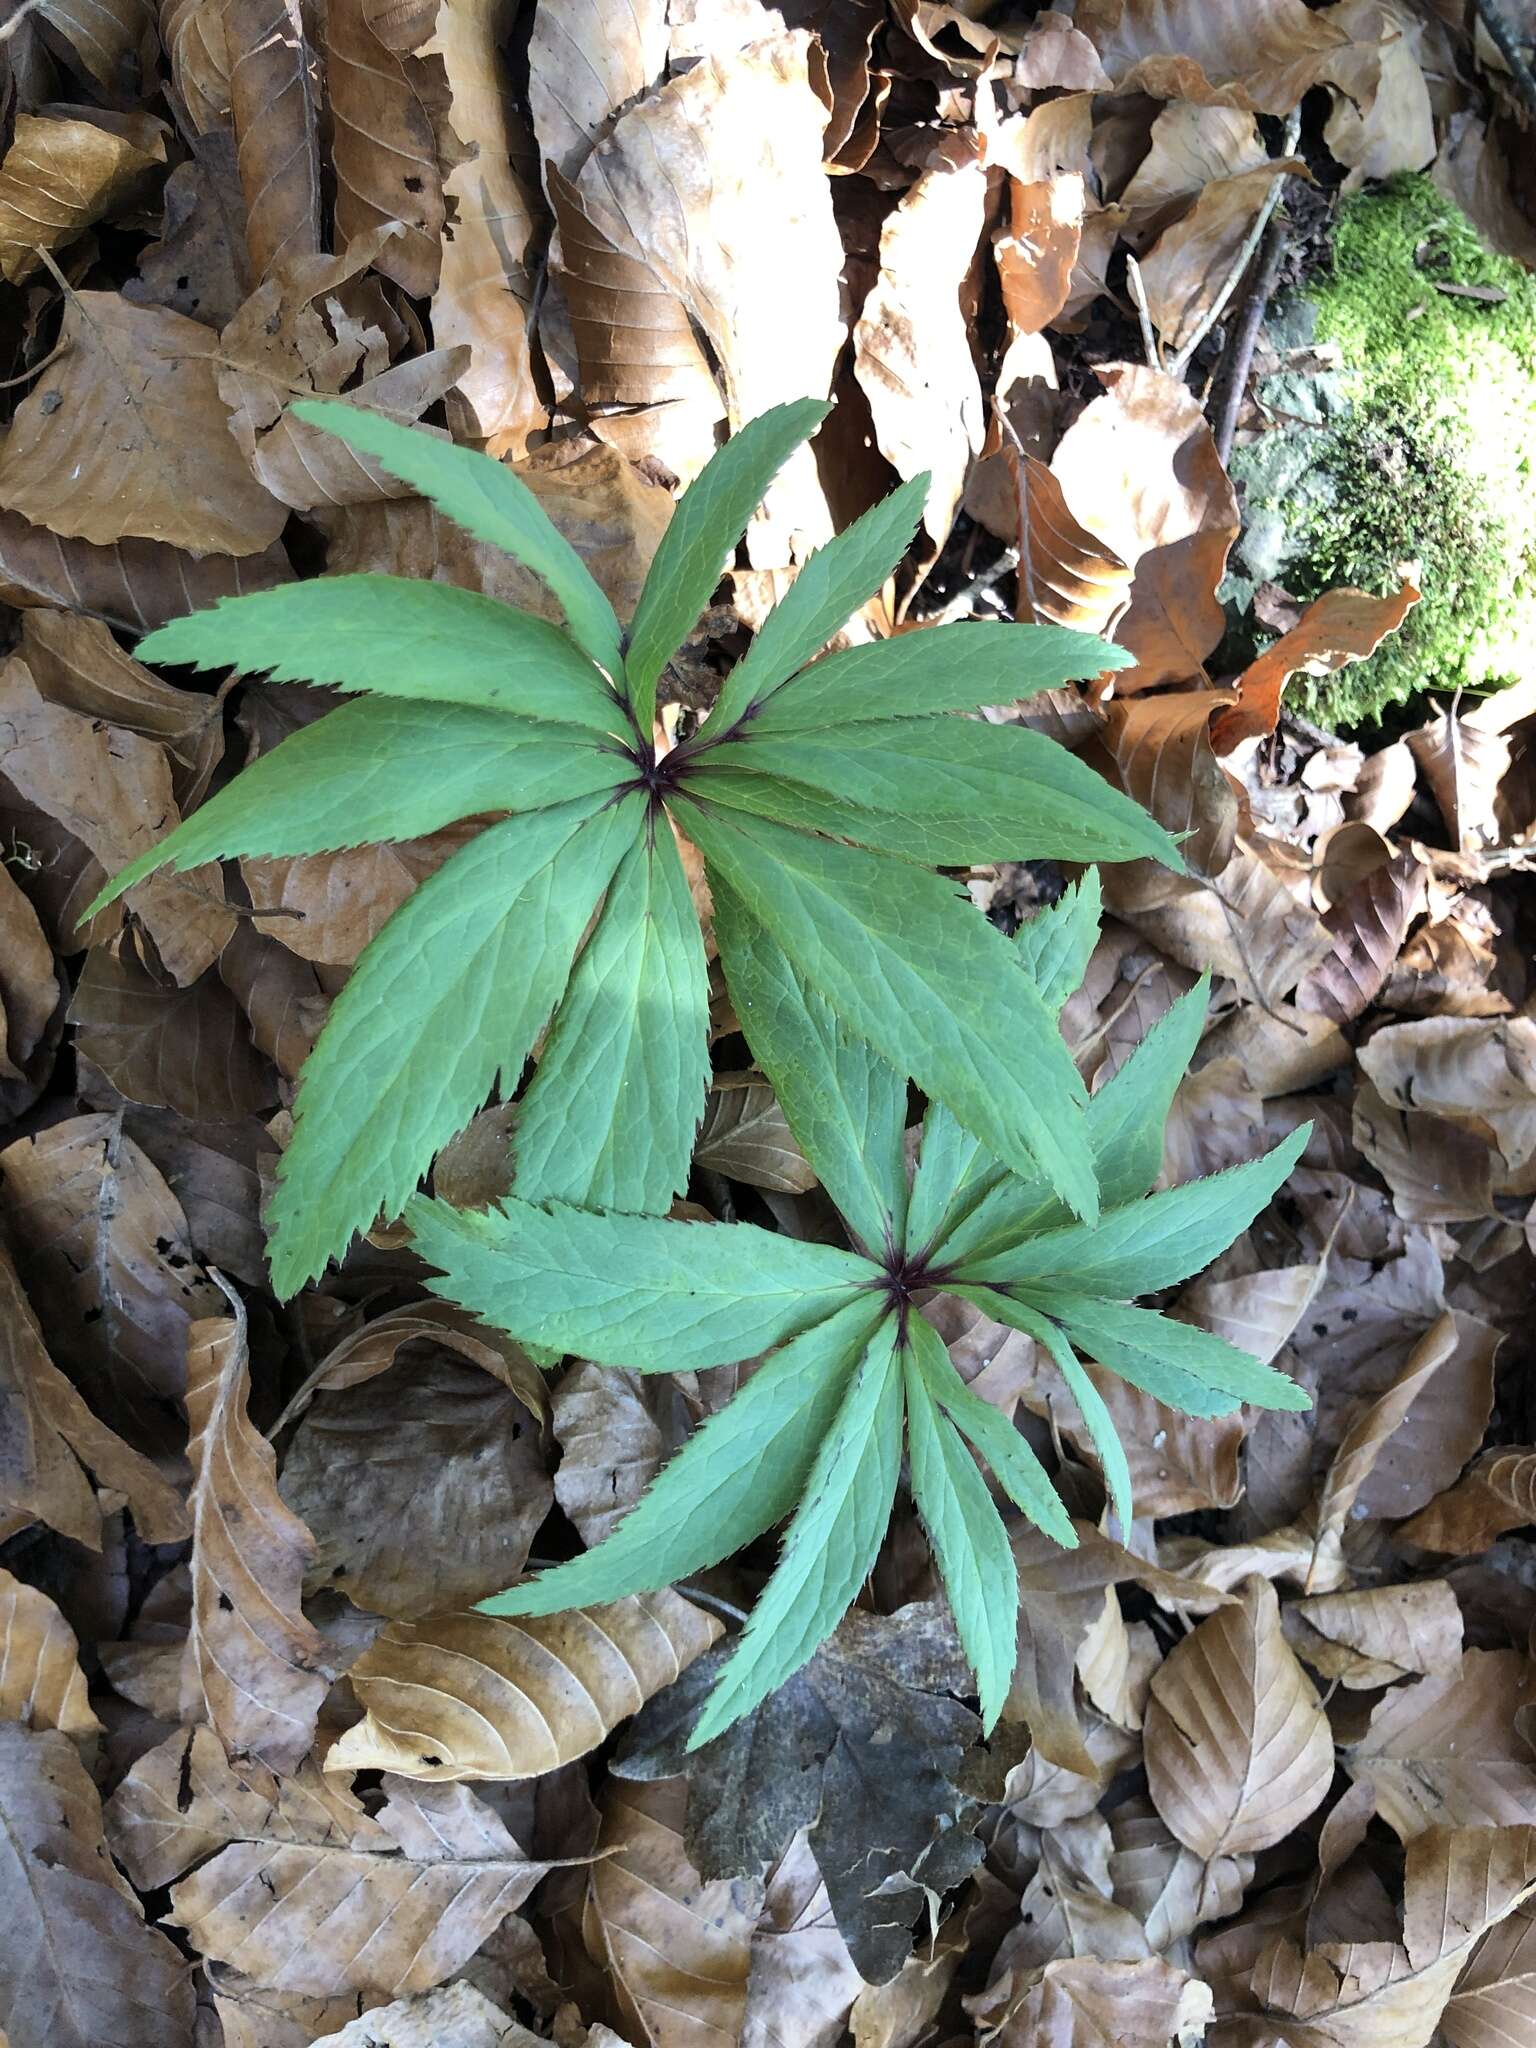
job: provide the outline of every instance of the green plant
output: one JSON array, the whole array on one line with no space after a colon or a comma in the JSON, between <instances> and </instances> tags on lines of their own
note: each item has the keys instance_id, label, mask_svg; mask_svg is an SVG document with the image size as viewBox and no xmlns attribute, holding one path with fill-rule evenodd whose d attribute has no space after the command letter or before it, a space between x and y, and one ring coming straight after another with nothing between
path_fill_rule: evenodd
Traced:
<instances>
[{"instance_id":1,"label":"green plant","mask_svg":"<svg viewBox=\"0 0 1536 2048\"><path fill-rule=\"evenodd\" d=\"M272 1209L272 1278L280 1296L293 1293L381 1212L397 1214L435 1153L498 1085L510 1092L551 1013L555 1017L520 1114L517 1195L631 1212L664 1211L684 1186L707 1078L705 954L668 817L701 849L714 890L739 897L842 1020L1023 1171L1038 1165L1082 1217L1098 1208L1080 1081L1040 999L1001 935L932 866L1038 856L1179 859L1171 840L1143 812L1049 740L1021 728L947 716L1100 672L1128 658L1088 636L1055 629L962 623L811 659L897 566L914 532L927 480L907 484L813 556L758 634L699 733L665 756L652 743L658 677L703 608L773 472L827 411L812 400L776 408L734 435L677 504L627 635L584 565L520 481L498 462L336 401L293 407L432 499L445 515L534 569L562 606L567 630L450 585L377 576L326 577L224 602L150 633L138 651L152 661L258 672L365 693L285 740L114 879L92 910L163 865L183 870L220 857L296 855L429 833L466 816L506 812L417 889L361 956L306 1066Z\"/></svg>"},{"instance_id":2,"label":"green plant","mask_svg":"<svg viewBox=\"0 0 1536 2048\"><path fill-rule=\"evenodd\" d=\"M712 1739L796 1671L835 1627L873 1566L892 1508L905 1442L912 1492L944 1580L989 1727L1004 1705L1016 1655L1017 1579L1005 1526L966 1444L979 1451L1016 1507L1064 1546L1077 1539L1047 1476L1010 1421L964 1386L918 1299L942 1287L1040 1340L1057 1364L1091 1434L1122 1522L1131 1516L1128 1466L1108 1412L1074 1347L1164 1402L1198 1416L1224 1414L1242 1401L1295 1410L1310 1404L1295 1383L1205 1331L1128 1303L1202 1268L1250 1222L1288 1175L1307 1137L1302 1129L1261 1160L1152 1196L1168 1108L1202 1030L1205 984L1178 1002L1088 1105L1084 1124L1107 1211L1096 1227L1076 1222L1045 1181L1012 1174L938 1101L927 1108L910 1188L903 1154L905 1079L847 1033L776 940L726 884L715 906L736 1014L756 1019L756 1048L797 1138L845 1219L854 1249L799 1241L745 1224L712 1226L536 1206L513 1196L487 1213L462 1213L423 1196L406 1209L418 1250L446 1276L434 1289L526 1342L641 1371L688 1371L769 1354L741 1391L693 1435L615 1532L593 1550L483 1604L489 1612L540 1615L683 1581L790 1517L781 1558L693 1731L690 1747ZM1098 927L1097 875L1022 931L1015 951L1052 1020L1083 973Z\"/></svg>"}]
</instances>

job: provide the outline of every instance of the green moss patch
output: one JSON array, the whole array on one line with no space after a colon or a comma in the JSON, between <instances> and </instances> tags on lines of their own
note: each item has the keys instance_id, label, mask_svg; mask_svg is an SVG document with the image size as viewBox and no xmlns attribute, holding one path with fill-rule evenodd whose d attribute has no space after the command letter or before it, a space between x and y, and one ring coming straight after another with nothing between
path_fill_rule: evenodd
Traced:
<instances>
[{"instance_id":1,"label":"green moss patch","mask_svg":"<svg viewBox=\"0 0 1536 2048\"><path fill-rule=\"evenodd\" d=\"M1336 227L1332 271L1277 316L1278 338L1302 367L1266 379L1260 392L1277 428L1233 459L1233 472L1245 488L1247 525L1230 594L1244 609L1259 581L1276 580L1303 601L1344 583L1385 595L1410 573L1425 595L1402 629L1367 661L1320 682L1290 685L1297 707L1337 728L1369 722L1424 691L1497 689L1528 665L1536 642L1536 277L1485 248L1464 215L1424 177L1410 176L1344 203Z\"/></svg>"}]
</instances>

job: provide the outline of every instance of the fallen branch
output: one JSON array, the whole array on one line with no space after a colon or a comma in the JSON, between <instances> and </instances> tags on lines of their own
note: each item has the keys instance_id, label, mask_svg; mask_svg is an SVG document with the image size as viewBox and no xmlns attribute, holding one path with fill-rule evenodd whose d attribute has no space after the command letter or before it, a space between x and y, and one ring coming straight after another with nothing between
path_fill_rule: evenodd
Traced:
<instances>
[{"instance_id":1,"label":"fallen branch","mask_svg":"<svg viewBox=\"0 0 1536 2048\"><path fill-rule=\"evenodd\" d=\"M1274 291L1288 235L1284 221L1277 216L1270 221L1253 268L1239 319L1231 331L1218 374L1219 408L1214 431L1217 451L1224 468L1229 462L1258 339L1270 298Z\"/></svg>"},{"instance_id":2,"label":"fallen branch","mask_svg":"<svg viewBox=\"0 0 1536 2048\"><path fill-rule=\"evenodd\" d=\"M1246 273L1284 193L1286 177L1277 175L1223 285L1188 341L1168 362L1168 373L1179 378L1185 374L1198 349L1222 315ZM1293 155L1300 135L1300 108L1289 117L1281 150L1282 159Z\"/></svg>"}]
</instances>

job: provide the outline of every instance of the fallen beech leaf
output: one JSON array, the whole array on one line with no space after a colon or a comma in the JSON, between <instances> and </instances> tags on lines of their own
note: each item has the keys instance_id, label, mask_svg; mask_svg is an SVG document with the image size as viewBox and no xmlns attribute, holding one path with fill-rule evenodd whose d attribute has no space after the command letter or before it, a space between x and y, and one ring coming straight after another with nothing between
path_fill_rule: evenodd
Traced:
<instances>
[{"instance_id":1,"label":"fallen beech leaf","mask_svg":"<svg viewBox=\"0 0 1536 2048\"><path fill-rule=\"evenodd\" d=\"M1307 606L1297 624L1256 659L1237 681L1237 703L1217 721L1212 737L1218 753L1229 753L1243 740L1272 733L1278 721L1284 684L1299 670L1315 676L1331 673L1374 652L1388 633L1396 630L1421 596L1418 590L1406 580L1394 597L1378 598L1352 588L1334 589Z\"/></svg>"},{"instance_id":2,"label":"fallen beech leaf","mask_svg":"<svg viewBox=\"0 0 1536 2048\"><path fill-rule=\"evenodd\" d=\"M145 195L156 167L166 163L165 125L148 114L109 115L56 108L17 116L14 136L0 163L0 277L15 285L43 266L40 250L53 251L73 241L93 223L128 208Z\"/></svg>"},{"instance_id":3,"label":"fallen beech leaf","mask_svg":"<svg viewBox=\"0 0 1536 2048\"><path fill-rule=\"evenodd\" d=\"M566 178L573 178L618 111L661 79L667 64L669 33L665 0L638 0L620 16L611 15L597 0L552 0L535 17L528 50L530 108L540 155Z\"/></svg>"},{"instance_id":4,"label":"fallen beech leaf","mask_svg":"<svg viewBox=\"0 0 1536 2048\"><path fill-rule=\"evenodd\" d=\"M1455 1485L1437 1497L1395 1533L1400 1541L1431 1551L1469 1557L1484 1550L1505 1532L1536 1522L1536 1448L1500 1448L1484 1453Z\"/></svg>"},{"instance_id":5,"label":"fallen beech leaf","mask_svg":"<svg viewBox=\"0 0 1536 2048\"><path fill-rule=\"evenodd\" d=\"M1121 786L1173 834L1182 835L1181 853L1197 874L1218 875L1231 859L1238 823L1238 793L1211 750L1211 720L1235 699L1226 691L1182 691L1111 699L1105 706L1104 742L1118 772Z\"/></svg>"},{"instance_id":6,"label":"fallen beech leaf","mask_svg":"<svg viewBox=\"0 0 1536 2048\"><path fill-rule=\"evenodd\" d=\"M754 1074L716 1076L695 1145L694 1164L778 1193L803 1193L818 1185L817 1177L794 1138L770 1086Z\"/></svg>"},{"instance_id":7,"label":"fallen beech leaf","mask_svg":"<svg viewBox=\"0 0 1536 2048\"><path fill-rule=\"evenodd\" d=\"M1010 233L994 241L994 255L1011 335L1038 333L1055 321L1067 304L1082 238L1084 187L1081 176L1071 174L1027 183L1015 179L1010 182Z\"/></svg>"},{"instance_id":8,"label":"fallen beech leaf","mask_svg":"<svg viewBox=\"0 0 1536 2048\"><path fill-rule=\"evenodd\" d=\"M240 869L257 914L251 921L258 933L278 940L301 959L332 966L351 966L401 904L480 828L467 820L421 838L291 857L242 859Z\"/></svg>"},{"instance_id":9,"label":"fallen beech leaf","mask_svg":"<svg viewBox=\"0 0 1536 2048\"><path fill-rule=\"evenodd\" d=\"M1333 109L1324 128L1324 138L1334 159L1351 168L1343 189L1350 192L1367 180L1384 180L1403 172L1423 170L1436 157L1436 128L1423 44L1426 22L1409 7L1392 0L1338 0L1331 17L1363 44L1374 39L1384 27L1390 37L1379 52L1380 82L1368 105L1357 106L1347 94L1333 90Z\"/></svg>"},{"instance_id":10,"label":"fallen beech leaf","mask_svg":"<svg viewBox=\"0 0 1536 2048\"><path fill-rule=\"evenodd\" d=\"M82 969L69 1015L78 1032L77 1049L94 1062L128 1101L171 1108L187 1118L214 1121L235 1119L276 1104L277 1079L253 1046L245 1019L215 969L183 989L161 981L121 942L91 950Z\"/></svg>"},{"instance_id":11,"label":"fallen beech leaf","mask_svg":"<svg viewBox=\"0 0 1536 2048\"><path fill-rule=\"evenodd\" d=\"M1302 158L1273 159L1232 176L1215 179L1202 190L1190 211L1163 233L1141 261L1150 316L1166 349L1173 352L1186 346L1221 294L1245 241L1269 195L1275 179L1307 170Z\"/></svg>"},{"instance_id":12,"label":"fallen beech leaf","mask_svg":"<svg viewBox=\"0 0 1536 2048\"><path fill-rule=\"evenodd\" d=\"M1333 1741L1313 1687L1281 1633L1276 1595L1267 1581L1251 1579L1237 1604L1212 1614L1172 1651L1154 1676L1145 1723L1146 1763L1152 1798L1176 1837L1206 1858L1255 1852L1283 1840L1326 1796L1333 1773Z\"/></svg>"},{"instance_id":13,"label":"fallen beech leaf","mask_svg":"<svg viewBox=\"0 0 1536 2048\"><path fill-rule=\"evenodd\" d=\"M418 1624L390 1623L348 1674L366 1717L330 1748L327 1771L380 1768L427 1781L535 1778L590 1751L658 1689L669 1685L722 1634L722 1624L669 1590L528 1621L478 1613L437 1616Z\"/></svg>"},{"instance_id":14,"label":"fallen beech leaf","mask_svg":"<svg viewBox=\"0 0 1536 2048\"><path fill-rule=\"evenodd\" d=\"M1452 1588L1442 1579L1315 1596L1294 1603L1286 1612L1287 1631L1298 1654L1324 1678L1357 1689L1386 1685L1408 1675L1456 1675L1462 1655L1462 1614Z\"/></svg>"},{"instance_id":15,"label":"fallen beech leaf","mask_svg":"<svg viewBox=\"0 0 1536 2048\"><path fill-rule=\"evenodd\" d=\"M966 2008L988 2026L987 2039L1002 2048L1027 2048L1027 2044L1050 2042L1064 2048L1165 2048L1171 2038L1201 2039L1213 2008L1210 1988L1161 1958L1110 1962L1089 1954L1050 1962L1020 1998L1000 2011L985 2004L991 1992L966 1999Z\"/></svg>"},{"instance_id":16,"label":"fallen beech leaf","mask_svg":"<svg viewBox=\"0 0 1536 2048\"><path fill-rule=\"evenodd\" d=\"M385 1314L337 1343L310 1375L286 1407L278 1427L285 1426L299 1416L317 1392L353 1388L394 1366L407 1346L421 1342L452 1351L501 1382L532 1413L543 1419L549 1404L542 1376L514 1340L484 1325L451 1303L425 1300Z\"/></svg>"},{"instance_id":17,"label":"fallen beech leaf","mask_svg":"<svg viewBox=\"0 0 1536 2048\"><path fill-rule=\"evenodd\" d=\"M1074 16L1078 26L1092 41L1118 93L1145 92L1159 98L1226 106L1278 115L1291 111L1309 88L1328 75L1331 62L1351 44L1349 34L1324 13L1310 13L1302 0L1082 0Z\"/></svg>"},{"instance_id":18,"label":"fallen beech leaf","mask_svg":"<svg viewBox=\"0 0 1536 2048\"><path fill-rule=\"evenodd\" d=\"M242 919L217 960L218 973L245 1013L254 1043L287 1081L295 1080L319 1033L327 1007L315 968L276 941L255 930L251 921Z\"/></svg>"},{"instance_id":19,"label":"fallen beech leaf","mask_svg":"<svg viewBox=\"0 0 1536 2048\"><path fill-rule=\"evenodd\" d=\"M18 407L0 454L0 505L62 536L108 545L134 536L203 553L257 555L278 539L286 510L253 479L227 428L206 328L162 307L136 306L111 292L72 293L63 312L60 356Z\"/></svg>"},{"instance_id":20,"label":"fallen beech leaf","mask_svg":"<svg viewBox=\"0 0 1536 2048\"><path fill-rule=\"evenodd\" d=\"M0 1721L18 1722L29 1728L54 1729L76 1740L103 1732L88 1703L85 1678L79 1664L77 1638L51 1599L0 1568Z\"/></svg>"},{"instance_id":21,"label":"fallen beech leaf","mask_svg":"<svg viewBox=\"0 0 1536 2048\"><path fill-rule=\"evenodd\" d=\"M160 11L160 37L171 66L172 84L186 107L195 133L201 136L228 120L230 113L230 54L226 20L228 6L211 13L197 0L166 0Z\"/></svg>"},{"instance_id":22,"label":"fallen beech leaf","mask_svg":"<svg viewBox=\"0 0 1536 2048\"><path fill-rule=\"evenodd\" d=\"M432 303L432 334L441 350L468 349L468 364L456 388L472 417L472 433L493 456L525 454L530 433L545 424L546 412L531 365L528 326L536 279L536 247L544 217L519 161L527 149L526 128L513 102L503 43L504 11L498 0L474 0L470 5L438 6L435 34L421 49L422 59L443 64L455 150L439 135L443 198L453 224L442 240L438 284ZM585 45L589 61L600 62L614 35L592 35ZM545 29L545 9L534 17L533 45Z\"/></svg>"},{"instance_id":23,"label":"fallen beech leaf","mask_svg":"<svg viewBox=\"0 0 1536 2048\"><path fill-rule=\"evenodd\" d=\"M58 1007L60 991L54 956L36 913L7 868L0 865L0 1102L13 1114L29 1104L36 1089L30 1088L25 1101L11 1096L6 1084L27 1084L35 1055L42 1051ZM46 1068L35 1077L40 1087Z\"/></svg>"},{"instance_id":24,"label":"fallen beech leaf","mask_svg":"<svg viewBox=\"0 0 1536 2048\"><path fill-rule=\"evenodd\" d=\"M1 1201L16 1251L17 1265L35 1303L43 1305L49 1347L70 1361L73 1379L103 1417L152 1449L174 1440L167 1418L183 1391L186 1336L193 1315L211 1313L221 1297L194 1263L184 1214L147 1155L124 1133L120 1116L88 1115L63 1121L0 1152ZM94 1425L104 1444L81 1442L80 1455L99 1472L102 1450L116 1441L110 1430ZM169 1511L163 1484L151 1518L185 1533L179 1513ZM57 1425L72 1442L87 1419L59 1411Z\"/></svg>"},{"instance_id":25,"label":"fallen beech leaf","mask_svg":"<svg viewBox=\"0 0 1536 2048\"><path fill-rule=\"evenodd\" d=\"M127 79L150 80L155 56L155 35L153 11L147 0L39 0L39 12L91 78L108 92L120 91Z\"/></svg>"},{"instance_id":26,"label":"fallen beech leaf","mask_svg":"<svg viewBox=\"0 0 1536 2048\"><path fill-rule=\"evenodd\" d=\"M1134 570L1130 605L1114 628L1114 638L1137 656L1137 667L1115 672L1117 696L1196 677L1224 631L1224 615L1216 594L1239 523L1236 500L1199 403L1180 382L1152 368L1111 364L1096 372L1106 388L1065 434L1051 462L1074 516Z\"/></svg>"},{"instance_id":27,"label":"fallen beech leaf","mask_svg":"<svg viewBox=\"0 0 1536 2048\"><path fill-rule=\"evenodd\" d=\"M648 1375L579 1363L571 1367L552 1392L552 1428L562 1453L554 1481L555 1497L590 1549L602 1540L638 1500L664 1461L666 1442L653 1410L661 1405Z\"/></svg>"},{"instance_id":28,"label":"fallen beech leaf","mask_svg":"<svg viewBox=\"0 0 1536 2048\"><path fill-rule=\"evenodd\" d=\"M183 1664L183 1719L205 1715L228 1748L252 1753L278 1770L293 1768L308 1752L327 1685L324 1642L299 1609L302 1575L313 1546L308 1531L277 1495L273 1451L248 1420L249 1374L245 1311L231 1291L234 1316L202 1319L188 1331L186 1399L193 1469L192 1618Z\"/></svg>"},{"instance_id":29,"label":"fallen beech leaf","mask_svg":"<svg viewBox=\"0 0 1536 2048\"><path fill-rule=\"evenodd\" d=\"M311 1587L328 1586L375 1613L406 1619L472 1605L520 1573L554 1498L534 1419L508 1385L443 1348L360 1388L320 1393L300 1423L284 1461L281 1496L311 1532L315 1551L305 1574ZM422 1486L422 1459L433 1474L430 1486Z\"/></svg>"},{"instance_id":30,"label":"fallen beech leaf","mask_svg":"<svg viewBox=\"0 0 1536 2048\"><path fill-rule=\"evenodd\" d=\"M1536 1758L1517 1731L1517 1715L1536 1701L1536 1669L1514 1650L1468 1649L1454 1675L1427 1677L1388 1693L1375 1708L1365 1737L1342 1753L1351 1777L1372 1783L1379 1814L1405 1842L1433 1826L1512 1825L1532 1810L1536 1796Z\"/></svg>"},{"instance_id":31,"label":"fallen beech leaf","mask_svg":"<svg viewBox=\"0 0 1536 2048\"><path fill-rule=\"evenodd\" d=\"M1503 835L1495 804L1499 787L1512 762L1512 743L1505 732L1486 729L1466 718L1439 711L1425 726L1407 736L1406 744L1429 786L1457 851L1475 851L1479 845L1497 845Z\"/></svg>"},{"instance_id":32,"label":"fallen beech leaf","mask_svg":"<svg viewBox=\"0 0 1536 2048\"><path fill-rule=\"evenodd\" d=\"M1536 1919L1526 1903L1489 1928L1476 1945L1441 2016L1440 2031L1450 2048L1503 2048L1529 2026L1536 1989Z\"/></svg>"},{"instance_id":33,"label":"fallen beech leaf","mask_svg":"<svg viewBox=\"0 0 1536 2048\"><path fill-rule=\"evenodd\" d=\"M1022 601L1030 607L1034 621L1073 627L1090 633L1108 634L1129 604L1133 570L1073 517L1056 474L1031 454L1021 459L1022 491L1027 511L1028 547L1020 572Z\"/></svg>"},{"instance_id":34,"label":"fallen beech leaf","mask_svg":"<svg viewBox=\"0 0 1536 2048\"><path fill-rule=\"evenodd\" d=\"M427 297L437 288L445 208L428 95L433 88L428 67L413 54L420 37L419 19L368 0L332 0L326 9L324 36L326 94L334 119L332 150L337 182L335 209L337 233L343 248L391 222L401 227L373 259L375 267L412 296Z\"/></svg>"},{"instance_id":35,"label":"fallen beech leaf","mask_svg":"<svg viewBox=\"0 0 1536 2048\"><path fill-rule=\"evenodd\" d=\"M224 597L272 587L292 579L287 557L277 541L257 555L200 557L151 540L125 539L103 548L61 535L0 510L0 601L23 607L41 605L69 608L137 634Z\"/></svg>"},{"instance_id":36,"label":"fallen beech leaf","mask_svg":"<svg viewBox=\"0 0 1536 2048\"><path fill-rule=\"evenodd\" d=\"M60 1732L0 1721L0 1904L8 1934L0 1966L0 2028L17 2048L191 2048L196 1995L181 1954L164 1934L145 1925L141 1906L114 1868L103 1837L98 1796L70 1739Z\"/></svg>"},{"instance_id":37,"label":"fallen beech leaf","mask_svg":"<svg viewBox=\"0 0 1536 2048\"><path fill-rule=\"evenodd\" d=\"M1493 1019L1431 1018L1396 1025L1376 1034L1360 1054L1362 1070L1388 1105L1438 1119L1497 1149L1495 1186L1519 1188L1536 1158L1536 1022L1528 1018Z\"/></svg>"},{"instance_id":38,"label":"fallen beech leaf","mask_svg":"<svg viewBox=\"0 0 1536 2048\"><path fill-rule=\"evenodd\" d=\"M745 2010L752 1935L762 1897L759 1885L735 1879L703 1883L688 1859L681 1834L688 1790L682 1779L640 1785L613 1778L603 1802L604 1821L598 1847L613 1851L592 1864L582 1922L582 1937L591 1958L607 1975L629 2032L649 2048L679 2048L710 2035L736 2040Z\"/></svg>"},{"instance_id":39,"label":"fallen beech leaf","mask_svg":"<svg viewBox=\"0 0 1536 2048\"><path fill-rule=\"evenodd\" d=\"M1508 1014L1512 1006L1509 997L1490 985L1498 964L1489 933L1464 898L1444 920L1421 927L1402 949L1377 999L1382 1007L1410 1015L1493 1016Z\"/></svg>"},{"instance_id":40,"label":"fallen beech leaf","mask_svg":"<svg viewBox=\"0 0 1536 2048\"><path fill-rule=\"evenodd\" d=\"M1121 203L1151 220L1166 219L1171 209L1192 203L1212 184L1261 167L1268 157L1253 114L1230 108L1178 102L1165 106L1152 123L1147 153L1120 194Z\"/></svg>"},{"instance_id":41,"label":"fallen beech leaf","mask_svg":"<svg viewBox=\"0 0 1536 2048\"><path fill-rule=\"evenodd\" d=\"M386 2041L389 2048L527 2048L539 2038L518 2024L467 1981L461 1979L424 1993L375 2008L336 2031L315 2038L314 2048L377 2048Z\"/></svg>"},{"instance_id":42,"label":"fallen beech leaf","mask_svg":"<svg viewBox=\"0 0 1536 2048\"><path fill-rule=\"evenodd\" d=\"M842 2025L852 2002L864 1987L836 1927L824 1881L802 1831L766 1869L763 1914L753 1934L747 2001L739 2035L744 2048L814 2048Z\"/></svg>"},{"instance_id":43,"label":"fallen beech leaf","mask_svg":"<svg viewBox=\"0 0 1536 2048\"><path fill-rule=\"evenodd\" d=\"M1365 876L1325 913L1324 925L1338 940L1335 950L1299 984L1295 996L1299 1008L1319 1012L1340 1024L1357 1019L1379 994L1392 971L1411 923L1424 905L1424 868L1411 853L1403 853Z\"/></svg>"},{"instance_id":44,"label":"fallen beech leaf","mask_svg":"<svg viewBox=\"0 0 1536 2048\"><path fill-rule=\"evenodd\" d=\"M222 12L229 94L237 140L239 176L247 207L246 240L250 271L257 284L321 250L320 73L317 55L309 40L297 0L227 0Z\"/></svg>"},{"instance_id":45,"label":"fallen beech leaf","mask_svg":"<svg viewBox=\"0 0 1536 2048\"><path fill-rule=\"evenodd\" d=\"M1203 1923L1227 1918L1238 1909L1254 1868L1252 1857L1201 1858L1178 1841L1149 1800L1139 1796L1116 1807L1109 1821L1113 1842L1109 1863L1114 1897L1141 1921L1151 1950L1159 1954L1198 1929Z\"/></svg>"}]
</instances>

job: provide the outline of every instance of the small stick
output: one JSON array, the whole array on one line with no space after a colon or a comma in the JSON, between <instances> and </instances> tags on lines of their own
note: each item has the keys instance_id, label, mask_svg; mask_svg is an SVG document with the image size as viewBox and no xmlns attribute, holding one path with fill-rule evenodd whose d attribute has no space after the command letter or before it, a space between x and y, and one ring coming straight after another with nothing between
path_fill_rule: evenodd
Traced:
<instances>
[{"instance_id":1,"label":"small stick","mask_svg":"<svg viewBox=\"0 0 1536 2048\"><path fill-rule=\"evenodd\" d=\"M1198 349L1221 316L1247 271L1283 194L1286 177L1277 175L1221 289L1185 345L1173 356L1168 365L1169 374L1182 378ZM1289 118L1281 151L1282 158L1293 155L1299 138L1301 120L1299 107Z\"/></svg>"},{"instance_id":2,"label":"small stick","mask_svg":"<svg viewBox=\"0 0 1536 2048\"><path fill-rule=\"evenodd\" d=\"M1141 268L1136 256L1130 255L1127 264L1127 282L1140 324L1146 361L1150 367L1165 371L1168 367L1164 360L1160 342L1153 327Z\"/></svg>"},{"instance_id":3,"label":"small stick","mask_svg":"<svg viewBox=\"0 0 1536 2048\"><path fill-rule=\"evenodd\" d=\"M1229 462L1260 331L1269 302L1276 286L1287 239L1286 224L1278 216L1269 222L1240 317L1230 338L1218 376L1221 402L1215 430L1216 450L1224 468Z\"/></svg>"},{"instance_id":4,"label":"small stick","mask_svg":"<svg viewBox=\"0 0 1536 2048\"><path fill-rule=\"evenodd\" d=\"M1477 13L1508 67L1519 95L1531 112L1536 114L1536 74L1510 24L1496 0L1474 0Z\"/></svg>"}]
</instances>

